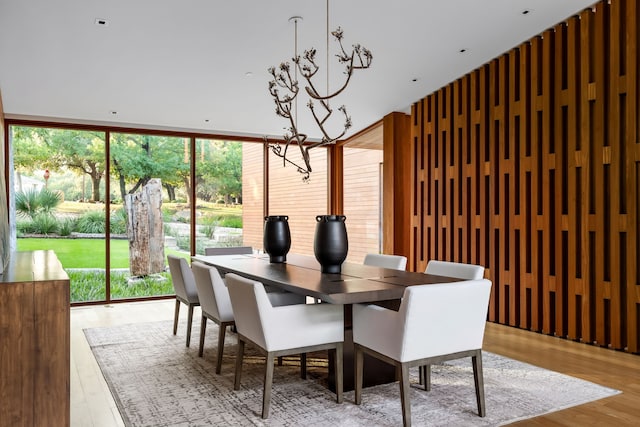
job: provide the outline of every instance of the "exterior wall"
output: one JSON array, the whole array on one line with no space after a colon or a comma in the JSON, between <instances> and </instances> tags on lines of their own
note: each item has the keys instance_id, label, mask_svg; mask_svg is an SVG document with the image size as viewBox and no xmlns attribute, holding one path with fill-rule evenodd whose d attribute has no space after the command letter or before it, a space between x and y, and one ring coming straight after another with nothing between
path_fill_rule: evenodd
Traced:
<instances>
[{"instance_id":1,"label":"exterior wall","mask_svg":"<svg viewBox=\"0 0 640 427\"><path fill-rule=\"evenodd\" d=\"M310 151L313 171L308 182L302 182L301 176L292 165L284 167L281 159L270 153L269 164L269 215L285 215L289 216L289 222L292 238L291 252L306 255L314 255L313 247L316 223L316 216L329 214L327 192L327 157L325 148L317 148ZM289 150L295 153L296 147Z\"/></svg>"},{"instance_id":2,"label":"exterior wall","mask_svg":"<svg viewBox=\"0 0 640 427\"><path fill-rule=\"evenodd\" d=\"M251 246L256 250L263 250L263 210L264 198L263 185L264 181L263 170L263 145L259 143L243 143L242 162L243 162L242 175L243 192L242 196L243 206L243 244L247 246Z\"/></svg>"},{"instance_id":3,"label":"exterior wall","mask_svg":"<svg viewBox=\"0 0 640 427\"><path fill-rule=\"evenodd\" d=\"M344 212L349 242L348 262L361 263L367 253L382 253L380 244L381 226L380 212L381 208L381 194L382 150L370 149L351 148L347 145L344 149Z\"/></svg>"},{"instance_id":4,"label":"exterior wall","mask_svg":"<svg viewBox=\"0 0 640 427\"><path fill-rule=\"evenodd\" d=\"M283 167L280 159L270 153L269 215L288 215L292 238L291 252L312 255L316 221L315 216L329 213L327 206L327 167L326 150L320 148L311 151L313 172L309 183L301 182L301 177L292 166ZM345 147L344 153L345 175L344 191L345 197L344 213L347 218L346 222L349 241L349 251L347 260L351 262L361 262L367 252L380 253L379 244L380 177L382 157L382 150L351 148ZM243 228L244 244L263 250L263 225L263 146L259 144L245 143L243 147Z\"/></svg>"},{"instance_id":5,"label":"exterior wall","mask_svg":"<svg viewBox=\"0 0 640 427\"><path fill-rule=\"evenodd\" d=\"M488 319L496 322L636 353L640 352L640 228L637 221L640 202L640 156L638 94L638 2L631 0L606 0L560 24L414 104L412 111L413 170L412 191L412 231L410 269L422 271L430 258L486 265L494 285Z\"/></svg>"}]
</instances>

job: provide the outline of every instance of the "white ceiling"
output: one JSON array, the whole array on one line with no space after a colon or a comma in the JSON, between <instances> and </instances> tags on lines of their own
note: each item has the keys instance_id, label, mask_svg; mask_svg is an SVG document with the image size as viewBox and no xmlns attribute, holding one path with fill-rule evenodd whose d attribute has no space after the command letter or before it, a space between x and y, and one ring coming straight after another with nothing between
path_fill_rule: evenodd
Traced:
<instances>
[{"instance_id":1,"label":"white ceiling","mask_svg":"<svg viewBox=\"0 0 640 427\"><path fill-rule=\"evenodd\" d=\"M0 0L0 88L5 115L10 118L32 118L228 134L281 136L287 123L275 115L273 102L268 92L268 67L290 59L294 50L294 26L288 19L296 15L304 17L298 26L298 50L317 47L320 65L326 69L326 0L19 0ZM332 105L345 104L354 124L349 135L370 125L392 111L408 111L412 103L594 3L593 0L334 0L330 1L329 28L343 27L346 48L359 42L373 52L372 68L355 72L349 87ZM336 88L343 69L333 62L330 66L331 87ZM316 138L318 133L301 117L299 126ZM96 18L108 21L108 26L95 25ZM321 75L319 85L324 88L327 77Z\"/></svg>"}]
</instances>

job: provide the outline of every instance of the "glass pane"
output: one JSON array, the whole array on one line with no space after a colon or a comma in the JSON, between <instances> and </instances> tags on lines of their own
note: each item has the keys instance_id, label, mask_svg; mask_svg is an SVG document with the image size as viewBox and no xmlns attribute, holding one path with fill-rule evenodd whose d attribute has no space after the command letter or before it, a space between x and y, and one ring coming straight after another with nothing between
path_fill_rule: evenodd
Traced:
<instances>
[{"instance_id":1,"label":"glass pane","mask_svg":"<svg viewBox=\"0 0 640 427\"><path fill-rule=\"evenodd\" d=\"M308 182L303 182L301 174L291 165L283 166L282 159L270 152L269 165L269 215L288 215L292 241L290 252L299 254L314 255L313 249L316 220L316 216L329 214L327 203L327 150L323 148L310 149L312 172ZM295 156L297 148L291 148L293 161L297 161ZM352 220L347 216L347 224Z\"/></svg>"},{"instance_id":2,"label":"glass pane","mask_svg":"<svg viewBox=\"0 0 640 427\"><path fill-rule=\"evenodd\" d=\"M263 145L259 143L243 143L242 178L243 234L244 245L253 247L257 251L262 251L263 247L264 194L263 152L264 153Z\"/></svg>"},{"instance_id":3,"label":"glass pane","mask_svg":"<svg viewBox=\"0 0 640 427\"><path fill-rule=\"evenodd\" d=\"M190 183L190 138L135 134L112 133L110 137L110 187L111 229L110 251L111 299L174 294L173 288L167 268L166 254L174 254L189 258L191 249L190 226L191 220Z\"/></svg>"},{"instance_id":4,"label":"glass pane","mask_svg":"<svg viewBox=\"0 0 640 427\"><path fill-rule=\"evenodd\" d=\"M203 139L196 139L196 195L197 199L196 210L196 254L204 254L206 247L218 247L245 246L243 238L243 201L242 178L243 142L238 142Z\"/></svg>"},{"instance_id":5,"label":"glass pane","mask_svg":"<svg viewBox=\"0 0 640 427\"><path fill-rule=\"evenodd\" d=\"M103 132L14 126L10 128L15 172L13 177L17 224L17 250L54 250L70 278L72 302L106 300L105 249L105 213L104 194L105 136Z\"/></svg>"},{"instance_id":6,"label":"glass pane","mask_svg":"<svg viewBox=\"0 0 640 427\"><path fill-rule=\"evenodd\" d=\"M345 145L343 154L344 162L344 213L347 218L346 224L349 241L349 250L347 261L361 264L367 253L381 253L381 238L382 232L381 213L381 179L383 154L382 150L373 149L351 148Z\"/></svg>"}]
</instances>

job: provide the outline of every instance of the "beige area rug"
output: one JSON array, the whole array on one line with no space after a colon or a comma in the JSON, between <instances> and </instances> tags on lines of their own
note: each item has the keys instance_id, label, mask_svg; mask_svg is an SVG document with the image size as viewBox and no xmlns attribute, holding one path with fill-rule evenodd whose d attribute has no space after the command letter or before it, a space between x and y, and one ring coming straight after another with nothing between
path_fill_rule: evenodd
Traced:
<instances>
[{"instance_id":1,"label":"beige area rug","mask_svg":"<svg viewBox=\"0 0 640 427\"><path fill-rule=\"evenodd\" d=\"M344 404L335 404L335 395L326 388L326 359L320 355L311 357L308 380L300 379L298 358L286 358L283 365L275 369L270 418L265 420L260 419L264 362L259 356L250 356L244 365L242 386L239 391L233 391L233 377L236 337L228 332L221 376L215 374L215 360L217 337L217 324L208 323L204 358L198 357L199 325L194 323L191 348L185 348L185 323L181 323L177 337L172 335L172 321L133 324L115 327L86 329L85 334L127 426L369 426L397 426L402 424L398 382L364 389L362 406L354 405L354 392L346 392ZM544 414L617 394L615 390L486 352L483 358L487 416L478 418L470 358L433 366L431 392L426 392L417 386L417 369L412 374L411 404L413 426L496 426Z\"/></svg>"}]
</instances>

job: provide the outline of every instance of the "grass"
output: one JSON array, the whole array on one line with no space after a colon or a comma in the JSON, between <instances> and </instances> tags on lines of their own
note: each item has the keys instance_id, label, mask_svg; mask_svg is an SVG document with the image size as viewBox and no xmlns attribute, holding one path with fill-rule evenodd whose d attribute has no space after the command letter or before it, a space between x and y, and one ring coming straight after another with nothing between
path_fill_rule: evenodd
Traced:
<instances>
[{"instance_id":1,"label":"grass","mask_svg":"<svg viewBox=\"0 0 640 427\"><path fill-rule=\"evenodd\" d=\"M64 268L105 268L105 243L104 239L67 239L45 238L19 238L17 241L17 249L21 251L44 250L54 250L57 256ZM110 242L111 268L129 268L129 244L128 240L112 239ZM172 254L189 258L188 254L172 250L165 249L165 255Z\"/></svg>"},{"instance_id":2,"label":"grass","mask_svg":"<svg viewBox=\"0 0 640 427\"><path fill-rule=\"evenodd\" d=\"M45 238L19 238L17 242L17 249L21 251L42 250L53 250L69 276L71 284L71 302L77 302L106 300L105 249L105 239L67 239ZM141 297L174 294L171 278L168 272L137 280L129 280L129 244L127 240L111 240L111 269L110 282L112 299ZM189 259L189 254L173 250L165 249L165 255L174 254ZM112 269L123 269L118 271Z\"/></svg>"},{"instance_id":3,"label":"grass","mask_svg":"<svg viewBox=\"0 0 640 427\"><path fill-rule=\"evenodd\" d=\"M64 268L105 268L105 240L101 239L66 239L44 238L17 239L17 249L21 251L44 250L54 250L57 256ZM129 244L127 240L111 240L111 268L129 268Z\"/></svg>"},{"instance_id":4,"label":"grass","mask_svg":"<svg viewBox=\"0 0 640 427\"><path fill-rule=\"evenodd\" d=\"M129 281L129 275L128 271L111 271L111 298L114 299L164 295L170 295L174 293L173 287L169 273L162 273L153 277L133 280ZM71 302L94 301L105 300L105 270L76 270L72 269L67 271L71 282Z\"/></svg>"}]
</instances>

